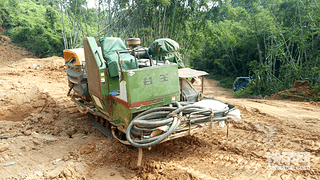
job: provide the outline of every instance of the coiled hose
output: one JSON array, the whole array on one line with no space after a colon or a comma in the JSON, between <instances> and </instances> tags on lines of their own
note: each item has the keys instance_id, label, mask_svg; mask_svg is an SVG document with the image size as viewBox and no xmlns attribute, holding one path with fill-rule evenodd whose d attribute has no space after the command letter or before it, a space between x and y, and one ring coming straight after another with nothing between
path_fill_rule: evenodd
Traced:
<instances>
[{"instance_id":1,"label":"coiled hose","mask_svg":"<svg viewBox=\"0 0 320 180\"><path fill-rule=\"evenodd\" d=\"M130 123L127 128L126 133L126 138L131 144L133 146L141 148L150 147L155 145L166 139L170 134L179 129L183 128L183 125L187 124L208 122L212 120L213 121L218 121L227 120L226 114L235 108L233 105L229 105L229 109L214 112L210 109L205 107L193 105L193 102L176 102L174 107L159 107L147 110L135 117ZM158 128L166 125L170 128L162 134L154 137L150 136L152 132L158 130ZM140 139L144 136L149 136L150 138L145 139ZM139 141L138 137L140 137Z\"/></svg>"}]
</instances>

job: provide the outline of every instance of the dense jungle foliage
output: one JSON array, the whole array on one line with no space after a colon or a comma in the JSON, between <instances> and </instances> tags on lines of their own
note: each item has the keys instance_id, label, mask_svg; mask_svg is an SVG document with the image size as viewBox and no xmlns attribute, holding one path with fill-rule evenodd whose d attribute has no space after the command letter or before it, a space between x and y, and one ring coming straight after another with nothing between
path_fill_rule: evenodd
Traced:
<instances>
[{"instance_id":1,"label":"dense jungle foliage","mask_svg":"<svg viewBox=\"0 0 320 180\"><path fill-rule=\"evenodd\" d=\"M209 72L213 78L219 79L223 86L231 88L234 78L240 76L252 76L249 87L234 94L238 96L244 96L257 95L265 97L278 91L290 88L295 80L309 80L315 90L320 90L320 68L319 56L320 44L319 36L320 10L317 0L142 0L49 0L0 0L0 21L2 28L8 30L4 33L10 36L13 43L20 45L35 53L40 57L45 57L55 55L62 56L63 49L81 47L83 37L90 36L98 38L104 36L111 36L120 37L124 40L130 37L140 37L144 46L149 46L155 39L166 37L176 40L180 44L184 63L191 67Z\"/></svg>"}]
</instances>

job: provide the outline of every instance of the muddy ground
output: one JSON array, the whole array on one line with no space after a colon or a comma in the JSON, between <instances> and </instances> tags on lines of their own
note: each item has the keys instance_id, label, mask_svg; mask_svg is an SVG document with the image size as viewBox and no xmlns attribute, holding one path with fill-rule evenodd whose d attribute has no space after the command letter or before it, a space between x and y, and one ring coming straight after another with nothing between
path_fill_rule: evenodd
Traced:
<instances>
[{"instance_id":1,"label":"muddy ground","mask_svg":"<svg viewBox=\"0 0 320 180\"><path fill-rule=\"evenodd\" d=\"M319 179L320 173L319 157L320 153L320 103L300 102L285 100L241 99L231 98L231 91L216 86L217 81L205 79L205 95L226 102L233 104L241 111L242 117L241 121L231 123L229 127L229 136L227 140L227 128L216 127L213 132L208 131L177 139L157 145L150 150L144 150L142 167L137 168L137 149L124 146L115 140L104 136L89 123L86 116L79 113L76 106L66 95L68 90L66 73L63 58L53 57L42 59L33 58L26 51L20 50L16 52L12 51L7 44L0 43L0 52L4 52L0 58L0 179L86 179L90 180L107 179L179 179L183 180L192 179L272 179L286 180ZM310 152L310 170L275 170L269 167L268 158L271 152L277 153L288 152ZM299 164L306 165L306 161ZM11 162L16 162L11 164L4 165Z\"/></svg>"}]
</instances>

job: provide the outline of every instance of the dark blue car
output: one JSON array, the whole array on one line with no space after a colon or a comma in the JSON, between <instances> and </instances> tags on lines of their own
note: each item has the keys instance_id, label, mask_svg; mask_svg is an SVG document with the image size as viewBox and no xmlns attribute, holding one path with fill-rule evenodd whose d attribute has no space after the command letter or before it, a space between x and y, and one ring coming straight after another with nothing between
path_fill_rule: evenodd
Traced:
<instances>
[{"instance_id":1,"label":"dark blue car","mask_svg":"<svg viewBox=\"0 0 320 180\"><path fill-rule=\"evenodd\" d=\"M250 77L237 77L234 82L233 85L233 89L234 91L238 91L240 89L244 89L247 85L250 79L253 79Z\"/></svg>"}]
</instances>

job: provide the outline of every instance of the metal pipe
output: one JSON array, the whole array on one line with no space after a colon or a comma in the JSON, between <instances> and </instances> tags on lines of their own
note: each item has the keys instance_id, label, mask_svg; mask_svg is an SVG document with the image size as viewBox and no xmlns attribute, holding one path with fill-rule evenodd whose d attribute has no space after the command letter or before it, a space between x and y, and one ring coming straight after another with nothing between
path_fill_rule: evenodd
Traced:
<instances>
[{"instance_id":1,"label":"metal pipe","mask_svg":"<svg viewBox=\"0 0 320 180\"><path fill-rule=\"evenodd\" d=\"M201 89L202 96L203 96L204 84L204 76L202 76L202 80Z\"/></svg>"}]
</instances>

